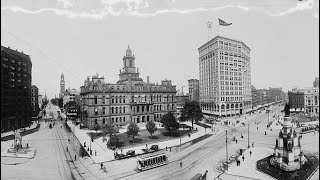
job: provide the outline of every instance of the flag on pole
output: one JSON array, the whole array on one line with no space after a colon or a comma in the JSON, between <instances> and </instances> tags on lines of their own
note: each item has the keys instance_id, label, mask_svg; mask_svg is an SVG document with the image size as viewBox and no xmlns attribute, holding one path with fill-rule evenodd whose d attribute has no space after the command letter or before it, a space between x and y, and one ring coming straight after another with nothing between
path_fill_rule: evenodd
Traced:
<instances>
[{"instance_id":1,"label":"flag on pole","mask_svg":"<svg viewBox=\"0 0 320 180\"><path fill-rule=\"evenodd\" d=\"M224 21L218 18L219 20L219 25L224 26L228 26L232 24L233 23L227 23Z\"/></svg>"}]
</instances>

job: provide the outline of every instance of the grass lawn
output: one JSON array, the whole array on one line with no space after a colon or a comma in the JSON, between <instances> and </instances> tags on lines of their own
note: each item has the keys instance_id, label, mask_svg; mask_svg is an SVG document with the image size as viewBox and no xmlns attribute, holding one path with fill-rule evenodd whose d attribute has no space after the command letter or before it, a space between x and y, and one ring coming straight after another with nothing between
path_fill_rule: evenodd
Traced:
<instances>
[{"instance_id":1,"label":"grass lawn","mask_svg":"<svg viewBox=\"0 0 320 180\"><path fill-rule=\"evenodd\" d=\"M309 122L319 120L319 118L317 117L308 117L304 115L292 115L291 117L301 123L302 122Z\"/></svg>"},{"instance_id":2,"label":"grass lawn","mask_svg":"<svg viewBox=\"0 0 320 180\"><path fill-rule=\"evenodd\" d=\"M133 143L132 141L132 137L129 138L127 134L128 133L124 133L118 134L119 145L118 143L117 147L119 147L128 148L137 146L142 145L148 144L149 149L151 145L152 144L156 144L154 143L160 142L165 140L169 140L179 138L179 132L181 133L181 137L186 136L190 133L190 135L193 131L194 130L184 129L186 130L180 129L180 130L176 132L170 133L163 128L159 128L152 136L152 140L149 133L146 129L142 130L139 131L138 136L135 136L134 141ZM109 143L108 144L108 148L110 148Z\"/></svg>"}]
</instances>

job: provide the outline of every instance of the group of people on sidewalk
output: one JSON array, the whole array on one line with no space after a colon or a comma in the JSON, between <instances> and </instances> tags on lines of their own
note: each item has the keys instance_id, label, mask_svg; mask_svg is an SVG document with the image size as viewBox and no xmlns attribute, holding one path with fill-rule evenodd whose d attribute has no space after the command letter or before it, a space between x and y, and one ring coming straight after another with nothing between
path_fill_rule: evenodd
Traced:
<instances>
[{"instance_id":1,"label":"group of people on sidewalk","mask_svg":"<svg viewBox=\"0 0 320 180\"><path fill-rule=\"evenodd\" d=\"M237 166L241 166L240 165L241 162L239 158L240 156L236 159L236 162ZM243 154L242 156L242 160L244 161L245 160L245 156ZM251 158L252 153L251 149L249 153L250 155Z\"/></svg>"}]
</instances>

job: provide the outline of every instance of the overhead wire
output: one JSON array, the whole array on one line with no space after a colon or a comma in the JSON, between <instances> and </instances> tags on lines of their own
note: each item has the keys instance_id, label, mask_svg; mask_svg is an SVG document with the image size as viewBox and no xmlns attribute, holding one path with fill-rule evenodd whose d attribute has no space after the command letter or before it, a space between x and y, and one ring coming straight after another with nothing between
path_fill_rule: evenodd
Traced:
<instances>
[{"instance_id":1,"label":"overhead wire","mask_svg":"<svg viewBox=\"0 0 320 180\"><path fill-rule=\"evenodd\" d=\"M19 36L11 32L4 28L0 29L2 30L9 35L24 42L25 43L29 46L30 53L29 53L31 57L31 52L32 48L37 50L38 51L49 60L57 65L68 72L73 76L80 80L84 80L80 78L70 70L65 66L67 65L63 65L59 63L53 58L46 54L43 49L41 49L33 45Z\"/></svg>"}]
</instances>

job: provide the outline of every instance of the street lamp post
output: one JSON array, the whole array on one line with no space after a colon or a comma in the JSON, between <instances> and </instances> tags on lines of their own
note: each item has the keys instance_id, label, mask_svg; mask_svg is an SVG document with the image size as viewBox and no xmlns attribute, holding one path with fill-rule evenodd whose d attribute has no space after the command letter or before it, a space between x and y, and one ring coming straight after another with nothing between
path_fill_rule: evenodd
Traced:
<instances>
[{"instance_id":1,"label":"street lamp post","mask_svg":"<svg viewBox=\"0 0 320 180\"><path fill-rule=\"evenodd\" d=\"M227 129L226 131L226 171L228 171L228 151L227 138Z\"/></svg>"},{"instance_id":2,"label":"street lamp post","mask_svg":"<svg viewBox=\"0 0 320 180\"><path fill-rule=\"evenodd\" d=\"M91 136L90 145L90 154L92 157L92 151L91 146L93 139Z\"/></svg>"}]
</instances>

